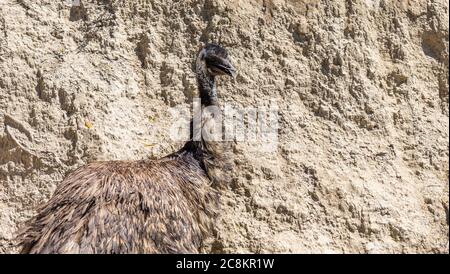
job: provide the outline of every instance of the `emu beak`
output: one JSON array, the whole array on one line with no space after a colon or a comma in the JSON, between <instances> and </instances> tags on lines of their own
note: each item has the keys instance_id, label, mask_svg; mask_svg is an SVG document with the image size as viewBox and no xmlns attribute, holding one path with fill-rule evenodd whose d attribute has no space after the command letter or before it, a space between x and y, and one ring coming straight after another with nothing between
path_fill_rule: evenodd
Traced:
<instances>
[{"instance_id":1,"label":"emu beak","mask_svg":"<svg viewBox=\"0 0 450 274\"><path fill-rule=\"evenodd\" d=\"M230 64L229 67L226 68L225 73L234 79L236 78L237 72L235 68Z\"/></svg>"}]
</instances>

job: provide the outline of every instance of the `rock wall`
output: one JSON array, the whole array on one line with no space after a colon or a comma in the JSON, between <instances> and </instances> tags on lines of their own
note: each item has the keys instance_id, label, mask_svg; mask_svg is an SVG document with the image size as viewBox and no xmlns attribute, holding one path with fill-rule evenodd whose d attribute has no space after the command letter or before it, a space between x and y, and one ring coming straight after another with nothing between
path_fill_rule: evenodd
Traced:
<instances>
[{"instance_id":1,"label":"rock wall","mask_svg":"<svg viewBox=\"0 0 450 274\"><path fill-rule=\"evenodd\" d=\"M227 48L239 72L236 81L221 81L218 88L221 101L250 106L263 105L273 100L279 107L279 143L275 152L254 151L250 142L237 142L234 149L236 166L233 181L228 189L222 191L222 217L217 221L216 236L209 240L204 252L284 253L301 252L353 253L418 252L448 253L449 165L449 92L448 79L449 57L448 27L449 5L446 0L346 0L330 1L308 0L188 0L182 1L142 0L82 0L79 6L60 0L0 0L0 253L16 253L14 237L23 222L34 214L38 206L49 198L57 185L67 173L88 162L101 159L137 159L162 156L179 148L182 144L167 137L167 129L172 125L169 108L189 105L196 91L193 61L201 42L217 42Z\"/></svg>"}]
</instances>

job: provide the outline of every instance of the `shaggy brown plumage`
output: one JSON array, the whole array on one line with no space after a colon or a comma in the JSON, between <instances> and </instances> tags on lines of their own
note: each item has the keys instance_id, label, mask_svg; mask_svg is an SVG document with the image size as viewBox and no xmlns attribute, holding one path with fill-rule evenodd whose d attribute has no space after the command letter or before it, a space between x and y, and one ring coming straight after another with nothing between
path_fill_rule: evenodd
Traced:
<instances>
[{"instance_id":1,"label":"shaggy brown plumage","mask_svg":"<svg viewBox=\"0 0 450 274\"><path fill-rule=\"evenodd\" d=\"M224 180L228 164L224 157L224 150L220 142L212 142L202 139L188 141L180 151L158 160L96 162L83 166L66 177L58 186L52 198L38 210L38 214L28 222L19 237L23 253L198 253L203 241L210 233L213 220L216 215L218 196L211 184ZM209 44L199 52L196 69L199 90L203 107L216 103L215 76L226 74L234 76L234 69L229 62L226 51L221 47Z\"/></svg>"}]
</instances>

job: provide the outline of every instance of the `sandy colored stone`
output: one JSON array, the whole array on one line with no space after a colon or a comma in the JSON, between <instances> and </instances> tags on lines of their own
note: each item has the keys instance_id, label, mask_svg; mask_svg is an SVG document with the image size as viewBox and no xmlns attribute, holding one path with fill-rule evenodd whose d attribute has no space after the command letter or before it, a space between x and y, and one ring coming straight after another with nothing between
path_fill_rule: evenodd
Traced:
<instances>
[{"instance_id":1,"label":"sandy colored stone","mask_svg":"<svg viewBox=\"0 0 450 274\"><path fill-rule=\"evenodd\" d=\"M256 152L250 142L235 145L236 168L233 182L222 194L222 216L217 225L215 238L209 240L204 252L283 253L448 253L449 164L448 57L448 1L439 0L419 1L343 1L244 0L128 1L82 1L82 6L72 7L63 1L36 0L0 0L0 253L15 253L14 236L21 224L35 213L38 206L47 200L67 173L88 162L101 159L139 159L162 156L179 148L182 142L171 141L167 130L173 123L168 108L187 107L196 91L193 60L201 42L213 41L227 47L239 72L236 82L225 80L219 83L220 100L247 105L262 105L274 99L279 108L279 143L275 153Z\"/></svg>"}]
</instances>

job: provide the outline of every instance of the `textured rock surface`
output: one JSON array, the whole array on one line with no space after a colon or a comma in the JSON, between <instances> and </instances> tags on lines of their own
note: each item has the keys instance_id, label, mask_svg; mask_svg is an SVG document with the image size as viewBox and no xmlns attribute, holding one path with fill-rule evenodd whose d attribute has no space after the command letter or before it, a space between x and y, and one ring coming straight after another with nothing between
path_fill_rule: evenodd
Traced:
<instances>
[{"instance_id":1,"label":"textured rock surface","mask_svg":"<svg viewBox=\"0 0 450 274\"><path fill-rule=\"evenodd\" d=\"M171 124L168 107L187 106L196 90L192 61L201 42L219 42L228 48L239 72L236 82L222 81L219 88L221 100L237 102L243 105L256 105L275 100L279 108L279 143L276 153L257 153L246 143L237 143L235 149L237 167L231 188L223 191L223 214L217 225L217 236L208 242L205 252L370 252L448 252L449 165L448 1L412 0L320 1L316 0L216 1L195 0L177 1L148 0L144 1L81 1L81 6L71 8L66 1L0 0L0 252L16 252L13 239L16 231L52 193L58 183L66 174L82 164L98 159L138 159L161 156L178 148L181 143L169 140L166 130Z\"/></svg>"}]
</instances>

